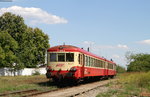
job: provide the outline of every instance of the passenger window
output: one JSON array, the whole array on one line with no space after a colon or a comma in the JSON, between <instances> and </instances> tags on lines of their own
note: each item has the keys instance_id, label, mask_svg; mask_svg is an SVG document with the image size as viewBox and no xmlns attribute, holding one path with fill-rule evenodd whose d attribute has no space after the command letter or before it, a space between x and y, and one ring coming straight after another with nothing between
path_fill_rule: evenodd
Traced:
<instances>
[{"instance_id":1,"label":"passenger window","mask_svg":"<svg viewBox=\"0 0 150 97\"><path fill-rule=\"evenodd\" d=\"M58 62L64 62L65 60L65 54L63 53L58 53Z\"/></svg>"},{"instance_id":2,"label":"passenger window","mask_svg":"<svg viewBox=\"0 0 150 97\"><path fill-rule=\"evenodd\" d=\"M69 62L73 62L74 60L74 53L66 53L66 61Z\"/></svg>"},{"instance_id":3,"label":"passenger window","mask_svg":"<svg viewBox=\"0 0 150 97\"><path fill-rule=\"evenodd\" d=\"M78 57L79 65L80 63L80 53Z\"/></svg>"},{"instance_id":4,"label":"passenger window","mask_svg":"<svg viewBox=\"0 0 150 97\"><path fill-rule=\"evenodd\" d=\"M56 53L50 53L50 61L52 62L56 62Z\"/></svg>"},{"instance_id":5,"label":"passenger window","mask_svg":"<svg viewBox=\"0 0 150 97\"><path fill-rule=\"evenodd\" d=\"M80 64L83 65L83 57L84 56L80 55Z\"/></svg>"},{"instance_id":6,"label":"passenger window","mask_svg":"<svg viewBox=\"0 0 150 97\"><path fill-rule=\"evenodd\" d=\"M90 66L90 57L88 57L88 66Z\"/></svg>"},{"instance_id":7,"label":"passenger window","mask_svg":"<svg viewBox=\"0 0 150 97\"><path fill-rule=\"evenodd\" d=\"M86 66L88 66L88 57L86 55Z\"/></svg>"}]
</instances>

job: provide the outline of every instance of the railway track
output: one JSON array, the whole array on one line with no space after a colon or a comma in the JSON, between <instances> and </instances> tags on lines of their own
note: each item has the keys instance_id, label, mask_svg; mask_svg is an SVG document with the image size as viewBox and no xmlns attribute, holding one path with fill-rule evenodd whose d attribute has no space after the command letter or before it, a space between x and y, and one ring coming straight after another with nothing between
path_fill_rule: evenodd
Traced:
<instances>
[{"instance_id":1,"label":"railway track","mask_svg":"<svg viewBox=\"0 0 150 97\"><path fill-rule=\"evenodd\" d=\"M16 96L19 97L17 96L22 97L27 97L36 96L41 94L48 93L56 91L59 91L65 89L67 89L73 86L67 86L69 87L60 88L52 90L39 91L38 89L34 89L24 90L11 92L3 93L0 94L0 97L12 97Z\"/></svg>"},{"instance_id":2,"label":"railway track","mask_svg":"<svg viewBox=\"0 0 150 97\"><path fill-rule=\"evenodd\" d=\"M0 96L4 96L2 97L6 96L13 95L11 96L16 95L20 95L27 94L34 93L38 91L37 89L31 89L29 90L25 90L12 92L4 93L0 94Z\"/></svg>"},{"instance_id":3,"label":"railway track","mask_svg":"<svg viewBox=\"0 0 150 97\"><path fill-rule=\"evenodd\" d=\"M35 95L32 96L36 97L79 97L77 96L81 97L85 97L83 96L79 96L81 95L88 92L102 87L107 87L105 85L109 83L118 80L116 79L112 79L110 80L106 80L95 82L85 84L81 84L81 85L68 88L66 88L58 89L57 91L49 92L41 94L35 96ZM100 90L103 91L103 88ZM91 95L87 96L90 97L90 96Z\"/></svg>"},{"instance_id":4,"label":"railway track","mask_svg":"<svg viewBox=\"0 0 150 97\"><path fill-rule=\"evenodd\" d=\"M22 97L34 97L32 96L37 97L50 97L48 96L53 97L73 97L78 96L90 91L94 90L98 88L103 87L110 82L114 81L117 79L112 79L110 80L106 80L95 82L83 84L81 84L77 86L70 86L56 89L52 90L41 91L36 89L32 89L28 90L18 91L6 93L0 94L0 97L12 97L16 96L19 97L17 96Z\"/></svg>"},{"instance_id":5,"label":"railway track","mask_svg":"<svg viewBox=\"0 0 150 97\"><path fill-rule=\"evenodd\" d=\"M57 91L60 89L50 90L44 91L40 91L36 89L31 89L29 90L25 90L12 92L4 93L0 94L0 97L9 97L7 96L11 97L15 96L24 97L28 97L37 95L50 92Z\"/></svg>"}]
</instances>

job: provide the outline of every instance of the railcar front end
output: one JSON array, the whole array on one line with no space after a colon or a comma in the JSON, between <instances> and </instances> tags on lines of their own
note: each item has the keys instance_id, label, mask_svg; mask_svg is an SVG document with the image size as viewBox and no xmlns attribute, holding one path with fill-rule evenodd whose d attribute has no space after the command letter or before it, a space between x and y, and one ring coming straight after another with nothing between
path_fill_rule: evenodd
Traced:
<instances>
[{"instance_id":1,"label":"railcar front end","mask_svg":"<svg viewBox=\"0 0 150 97\"><path fill-rule=\"evenodd\" d=\"M61 81L66 79L70 79L77 80L79 77L80 79L80 68L81 68L79 64L78 63L77 57L78 53L79 52L74 52L58 51L51 52L53 51L49 52L48 53L48 61L47 72L46 74L47 78L51 78L55 81Z\"/></svg>"}]
</instances>

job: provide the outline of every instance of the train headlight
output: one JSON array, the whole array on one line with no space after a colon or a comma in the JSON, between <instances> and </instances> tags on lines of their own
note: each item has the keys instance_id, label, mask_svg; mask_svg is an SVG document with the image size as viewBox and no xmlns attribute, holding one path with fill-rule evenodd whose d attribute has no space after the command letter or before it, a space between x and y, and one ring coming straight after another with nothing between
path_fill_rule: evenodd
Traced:
<instances>
[{"instance_id":1,"label":"train headlight","mask_svg":"<svg viewBox=\"0 0 150 97\"><path fill-rule=\"evenodd\" d=\"M73 67L69 70L71 71L75 71L73 72L77 71L77 68Z\"/></svg>"}]
</instances>

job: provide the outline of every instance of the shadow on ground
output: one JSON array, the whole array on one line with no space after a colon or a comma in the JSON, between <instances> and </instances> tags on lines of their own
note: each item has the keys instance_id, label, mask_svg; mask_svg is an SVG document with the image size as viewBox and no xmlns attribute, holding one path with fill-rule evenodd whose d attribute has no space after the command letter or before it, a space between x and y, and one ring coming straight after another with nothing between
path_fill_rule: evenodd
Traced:
<instances>
[{"instance_id":1,"label":"shadow on ground","mask_svg":"<svg viewBox=\"0 0 150 97\"><path fill-rule=\"evenodd\" d=\"M84 81L76 82L78 81L69 80L65 80L56 82L51 80L44 82L37 83L38 85L48 87L53 86L59 88L71 87L83 84L91 83L94 82L103 80L105 79L85 79Z\"/></svg>"}]
</instances>

